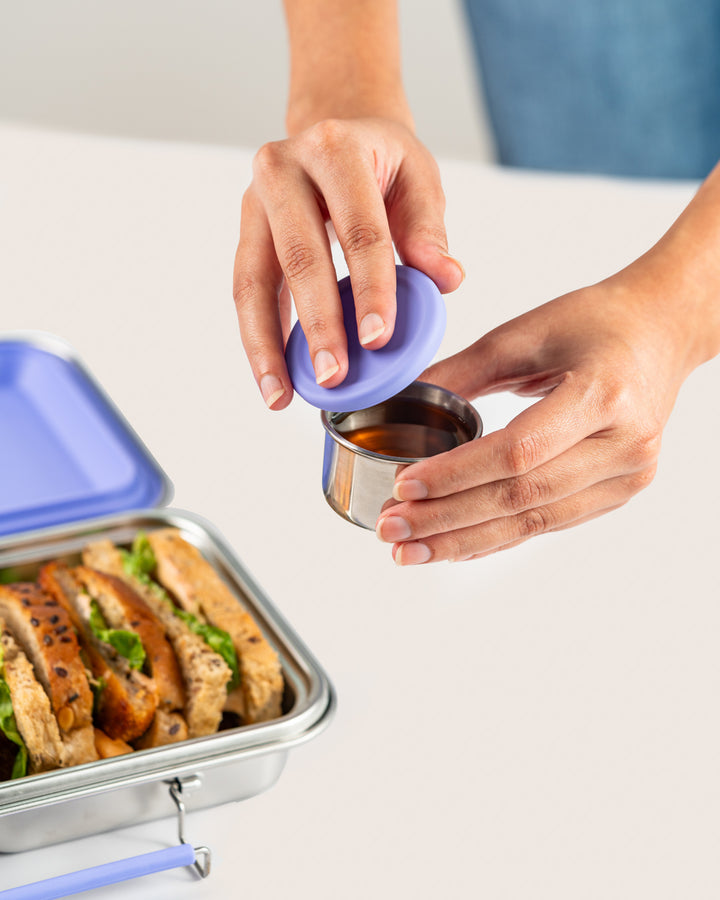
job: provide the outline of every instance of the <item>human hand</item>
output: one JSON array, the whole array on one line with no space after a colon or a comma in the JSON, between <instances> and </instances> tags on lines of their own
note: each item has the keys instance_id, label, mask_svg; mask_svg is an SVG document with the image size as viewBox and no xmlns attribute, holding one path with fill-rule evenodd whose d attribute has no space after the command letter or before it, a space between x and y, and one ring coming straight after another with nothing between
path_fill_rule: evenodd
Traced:
<instances>
[{"instance_id":1,"label":"human hand","mask_svg":"<svg viewBox=\"0 0 720 900\"><path fill-rule=\"evenodd\" d=\"M267 144L255 156L252 183L243 197L240 238L235 261L234 295L243 343L255 378L267 405L277 411L289 405L293 392L283 353L291 326L291 295L308 342L318 384L331 388L342 382L348 372L347 345L326 223L334 229L346 259L355 298L359 337L365 348L382 348L392 336L395 318L395 265L393 242L402 262L426 273L444 293L457 289L463 278L462 266L448 254L443 218L445 203L436 162L407 125L384 117L324 120L287 139Z\"/></svg>"},{"instance_id":2,"label":"human hand","mask_svg":"<svg viewBox=\"0 0 720 900\"><path fill-rule=\"evenodd\" d=\"M652 481L656 468L662 433L680 386L695 363L689 351L696 323L671 313L672 304L662 304L657 295L659 283L622 273L608 281L558 298L499 327L462 352L433 366L422 378L471 398L501 390L542 398L515 418L507 427L448 452L406 467L397 477L393 494L398 502L382 511L375 529L380 540L393 543L393 557L398 565L477 558L517 545L532 536L577 525L620 506Z\"/></svg>"}]
</instances>

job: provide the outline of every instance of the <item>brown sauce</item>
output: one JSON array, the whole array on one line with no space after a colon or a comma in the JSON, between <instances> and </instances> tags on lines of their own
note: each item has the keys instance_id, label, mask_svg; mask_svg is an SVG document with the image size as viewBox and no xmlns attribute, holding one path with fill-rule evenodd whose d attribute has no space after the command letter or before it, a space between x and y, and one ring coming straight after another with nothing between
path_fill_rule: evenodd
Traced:
<instances>
[{"instance_id":1,"label":"brown sauce","mask_svg":"<svg viewBox=\"0 0 720 900\"><path fill-rule=\"evenodd\" d=\"M344 438L359 447L386 456L404 458L424 458L448 451L468 441L470 437L463 425L453 417L441 412L433 412L425 423L397 422L384 422L340 431Z\"/></svg>"}]
</instances>

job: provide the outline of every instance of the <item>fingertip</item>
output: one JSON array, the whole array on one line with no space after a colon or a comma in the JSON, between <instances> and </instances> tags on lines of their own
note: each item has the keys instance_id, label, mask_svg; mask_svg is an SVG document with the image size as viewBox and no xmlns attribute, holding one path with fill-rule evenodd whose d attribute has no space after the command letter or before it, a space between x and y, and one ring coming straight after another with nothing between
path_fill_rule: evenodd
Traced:
<instances>
[{"instance_id":1,"label":"fingertip","mask_svg":"<svg viewBox=\"0 0 720 900\"><path fill-rule=\"evenodd\" d=\"M438 273L439 277L436 283L442 293L449 293L460 287L466 277L465 269L459 260L447 253L441 251L440 256L442 263L442 270Z\"/></svg>"},{"instance_id":2,"label":"fingertip","mask_svg":"<svg viewBox=\"0 0 720 900\"><path fill-rule=\"evenodd\" d=\"M267 373L260 378L259 387L264 400L267 407L274 411L279 411L287 407L292 399L293 393L292 388L287 386L280 378L273 374Z\"/></svg>"},{"instance_id":3,"label":"fingertip","mask_svg":"<svg viewBox=\"0 0 720 900\"><path fill-rule=\"evenodd\" d=\"M313 358L313 367L315 374L315 380L318 385L328 389L335 387L341 383L347 375L348 367L348 363L346 358L341 357L339 353L334 353L326 349L322 349L317 352Z\"/></svg>"},{"instance_id":4,"label":"fingertip","mask_svg":"<svg viewBox=\"0 0 720 900\"><path fill-rule=\"evenodd\" d=\"M437 245L423 245L413 248L404 254L403 261L428 275L435 283L442 294L450 293L458 289L465 279L466 275L465 270L459 260Z\"/></svg>"},{"instance_id":5,"label":"fingertip","mask_svg":"<svg viewBox=\"0 0 720 900\"><path fill-rule=\"evenodd\" d=\"M369 313L363 317L358 326L358 335L359 343L364 347L368 349L374 349L384 344L387 339L386 335L387 325L383 318L377 313ZM381 340L385 337L385 341Z\"/></svg>"}]
</instances>

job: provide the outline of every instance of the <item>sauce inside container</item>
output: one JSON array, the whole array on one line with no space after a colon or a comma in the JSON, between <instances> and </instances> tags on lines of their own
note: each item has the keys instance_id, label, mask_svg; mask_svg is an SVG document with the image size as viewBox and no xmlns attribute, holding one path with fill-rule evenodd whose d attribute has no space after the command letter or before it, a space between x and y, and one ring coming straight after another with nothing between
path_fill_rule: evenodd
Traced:
<instances>
[{"instance_id":1,"label":"sauce inside container","mask_svg":"<svg viewBox=\"0 0 720 900\"><path fill-rule=\"evenodd\" d=\"M335 428L344 438L359 447L384 456L411 459L424 458L448 451L472 439L472 435L465 424L456 416L441 408L407 400L391 400L382 405L382 415L378 406L359 413L350 413L341 421L335 421ZM375 415L361 415L375 410Z\"/></svg>"}]
</instances>

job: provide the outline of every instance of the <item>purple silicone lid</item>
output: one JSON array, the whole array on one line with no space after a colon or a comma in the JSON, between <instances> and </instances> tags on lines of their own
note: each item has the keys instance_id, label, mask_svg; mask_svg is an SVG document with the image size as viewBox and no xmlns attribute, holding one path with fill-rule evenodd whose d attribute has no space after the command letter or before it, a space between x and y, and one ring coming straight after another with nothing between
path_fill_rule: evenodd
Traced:
<instances>
[{"instance_id":1,"label":"purple silicone lid","mask_svg":"<svg viewBox=\"0 0 720 900\"><path fill-rule=\"evenodd\" d=\"M286 361L295 391L313 406L332 412L342 412L362 409L383 402L409 385L431 362L443 338L446 322L445 305L438 288L430 278L417 269L397 265L397 317L393 335L386 346L375 351L362 348L358 338L354 301L349 275L338 283L348 343L349 370L345 380L335 388L325 388L317 384L306 338L299 322L295 324L286 346Z\"/></svg>"},{"instance_id":2,"label":"purple silicone lid","mask_svg":"<svg viewBox=\"0 0 720 900\"><path fill-rule=\"evenodd\" d=\"M3 437L0 446L0 536L12 534L122 511L164 504L173 491L170 482L139 438L69 346L57 337L37 332L0 334L0 415Z\"/></svg>"}]
</instances>

